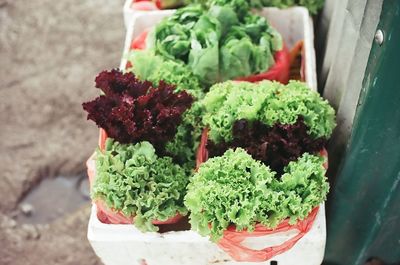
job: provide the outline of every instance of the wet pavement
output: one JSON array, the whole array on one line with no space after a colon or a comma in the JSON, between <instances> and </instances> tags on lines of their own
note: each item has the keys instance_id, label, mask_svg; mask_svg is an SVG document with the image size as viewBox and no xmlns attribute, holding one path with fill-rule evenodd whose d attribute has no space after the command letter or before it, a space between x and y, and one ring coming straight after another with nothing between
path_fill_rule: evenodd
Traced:
<instances>
[{"instance_id":1,"label":"wet pavement","mask_svg":"<svg viewBox=\"0 0 400 265\"><path fill-rule=\"evenodd\" d=\"M92 123L86 121L85 115L81 108L81 102L94 97L97 93L93 86L94 77L99 71L119 66L125 32L122 16L122 0L113 1L101 0L71 0L67 1L37 0L26 1L18 0L0 0L0 120L1 124L0 135L0 264L101 264L93 252L86 238L86 232L90 206L87 196L87 183L81 181L85 167L84 162L94 150L98 131Z\"/></svg>"},{"instance_id":2,"label":"wet pavement","mask_svg":"<svg viewBox=\"0 0 400 265\"><path fill-rule=\"evenodd\" d=\"M90 200L88 178L86 174L80 174L75 176L65 176L49 177L45 178L28 193L19 203L19 212L15 219L17 223L26 224L48 224L58 219L62 215L75 212L79 208L88 204Z\"/></svg>"}]
</instances>

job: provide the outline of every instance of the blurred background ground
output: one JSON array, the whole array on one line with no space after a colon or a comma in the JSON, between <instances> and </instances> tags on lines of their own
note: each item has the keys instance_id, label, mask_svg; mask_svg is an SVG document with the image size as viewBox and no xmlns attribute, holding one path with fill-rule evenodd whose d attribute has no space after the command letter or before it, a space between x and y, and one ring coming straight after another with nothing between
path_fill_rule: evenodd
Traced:
<instances>
[{"instance_id":1,"label":"blurred background ground","mask_svg":"<svg viewBox=\"0 0 400 265\"><path fill-rule=\"evenodd\" d=\"M86 230L90 207L89 202L70 213L57 212L57 219L46 224L24 224L15 219L20 213L20 201L44 178L49 178L59 175L74 175L84 171L84 162L93 151L96 145L97 128L91 122L87 122L81 107L82 102L94 97L98 93L93 85L94 76L100 71L118 66L124 39L124 29L122 15L123 0L69 0L65 1L43 0L0 0L0 180L0 264L101 264L93 252L86 238ZM48 208L54 207L55 213L58 207L50 202ZM50 188L47 192L54 197Z\"/></svg>"}]
</instances>

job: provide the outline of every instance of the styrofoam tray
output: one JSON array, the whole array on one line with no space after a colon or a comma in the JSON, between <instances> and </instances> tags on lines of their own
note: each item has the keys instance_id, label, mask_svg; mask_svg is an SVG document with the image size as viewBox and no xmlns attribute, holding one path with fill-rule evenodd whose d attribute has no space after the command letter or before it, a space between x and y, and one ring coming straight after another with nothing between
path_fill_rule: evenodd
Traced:
<instances>
[{"instance_id":1,"label":"styrofoam tray","mask_svg":"<svg viewBox=\"0 0 400 265\"><path fill-rule=\"evenodd\" d=\"M93 206L88 229L88 238L94 250L106 265L144 264L151 265L194 265L217 264L231 265L235 264L294 265L320 265L323 259L326 238L325 211L324 205L322 204L312 229L290 250L273 258L269 261L260 263L235 262L215 244L193 231L185 231L162 233L141 233L132 225L112 225L100 223L96 215L96 207ZM290 49L298 40L304 40L305 56L305 69L306 81L313 90L317 89L315 65L315 55L313 41L313 26L307 10L301 6L284 10L273 8L265 8L259 13L267 18L270 22L282 35L286 44ZM121 61L121 69L125 68L127 62L126 57L133 39L139 35L143 30L153 26L167 16L171 15L175 10L165 10L161 11L137 12L133 15L128 27L124 50L124 55ZM294 232L289 232L248 240L247 245L259 249L263 247L275 245L280 242L285 242Z\"/></svg>"},{"instance_id":2,"label":"styrofoam tray","mask_svg":"<svg viewBox=\"0 0 400 265\"><path fill-rule=\"evenodd\" d=\"M104 264L109 265L141 265L145 264L150 265L205 265L212 264L235 265L239 264L246 265L255 265L259 264L268 265L317 265L321 264L324 254L326 231L324 203L322 204L316 218L312 228L293 248L286 252L273 258L269 261L259 263L247 262L235 262L222 250L218 246L194 231L184 231L161 233L163 234L153 232L143 233L138 230L132 225L114 225L104 224L99 221L96 214L96 207L93 205L88 227L88 238L95 252L101 259ZM257 249L282 243L293 236L293 231L247 240L246 246Z\"/></svg>"},{"instance_id":3,"label":"styrofoam tray","mask_svg":"<svg viewBox=\"0 0 400 265\"><path fill-rule=\"evenodd\" d=\"M313 90L317 90L316 68L314 44L314 33L312 20L307 9L303 7L293 7L288 9L264 8L258 13L267 18L270 23L280 32L288 48L292 48L297 41L304 40L305 57L305 78L307 83ZM169 16L175 12L175 10L161 10L157 11L134 11L128 19L127 30L122 60L121 59L120 69L124 69L127 62L126 56L129 52L132 40L138 36L145 29L153 27L165 17Z\"/></svg>"}]
</instances>

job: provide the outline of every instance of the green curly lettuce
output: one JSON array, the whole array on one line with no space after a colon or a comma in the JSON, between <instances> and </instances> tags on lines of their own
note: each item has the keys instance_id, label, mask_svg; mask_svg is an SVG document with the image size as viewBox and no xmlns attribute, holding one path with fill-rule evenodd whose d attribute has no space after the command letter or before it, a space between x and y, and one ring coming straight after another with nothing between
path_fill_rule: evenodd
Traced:
<instances>
[{"instance_id":1,"label":"green curly lettuce","mask_svg":"<svg viewBox=\"0 0 400 265\"><path fill-rule=\"evenodd\" d=\"M190 222L193 229L198 231L202 235L211 235L212 240L218 240L222 235L223 231L231 224L236 224L238 231L247 228L251 230L257 217L258 206L264 197L274 193L267 185L273 181L274 173L267 167L260 162L256 161L242 149L236 149L236 151L228 150L223 156L212 158L201 165L198 171L191 180L188 186L188 192L185 198L185 204L190 211Z\"/></svg>"},{"instance_id":2,"label":"green curly lettuce","mask_svg":"<svg viewBox=\"0 0 400 265\"><path fill-rule=\"evenodd\" d=\"M325 176L326 170L323 165L326 161L325 157L310 154L305 152L297 161L292 161L285 167L283 175L275 188L276 190L283 191L288 199L281 204L288 208L291 225L300 219L301 220L308 216L314 207L326 200L326 197L329 190L329 184Z\"/></svg>"},{"instance_id":3,"label":"green curly lettuce","mask_svg":"<svg viewBox=\"0 0 400 265\"><path fill-rule=\"evenodd\" d=\"M137 50L129 53L128 56L128 60L132 66L126 72L132 72L141 80L146 80L152 82L156 87L161 80L168 84L172 84L176 86L175 92L185 91L189 93L198 100L204 97L203 88L195 75L184 64L174 61L165 59L161 56L154 55L154 52L148 50L142 51Z\"/></svg>"},{"instance_id":4,"label":"green curly lettuce","mask_svg":"<svg viewBox=\"0 0 400 265\"><path fill-rule=\"evenodd\" d=\"M200 141L201 136L204 126L201 118L203 111L203 109L199 102L200 101L196 101L189 110L184 113L182 123L178 126L176 135L175 135L174 139L168 142L165 147L166 152L172 155L176 159L178 163L184 166L188 170L188 175L192 175L194 168L195 168L196 154Z\"/></svg>"},{"instance_id":5,"label":"green curly lettuce","mask_svg":"<svg viewBox=\"0 0 400 265\"><path fill-rule=\"evenodd\" d=\"M203 122L209 129L209 138L216 143L223 141L228 142L233 139L232 132L232 128L235 121L241 119L245 119L251 121L257 120L258 118L264 103L269 97L271 97L278 85L277 83L271 83L271 86L261 86L253 83L228 81L226 82L217 84L211 87L209 91L201 102L204 107Z\"/></svg>"},{"instance_id":6,"label":"green curly lettuce","mask_svg":"<svg viewBox=\"0 0 400 265\"><path fill-rule=\"evenodd\" d=\"M305 83L297 81L290 81L287 86L282 85L274 95L266 101L260 114L260 120L268 125L272 125L278 122L282 124L291 124L295 123L298 117L302 116L306 125L309 127L308 133L315 138L322 137L329 138L336 124L335 119L335 111L329 104L327 100L323 99L317 92L310 89ZM268 85L268 81L261 85Z\"/></svg>"},{"instance_id":7,"label":"green curly lettuce","mask_svg":"<svg viewBox=\"0 0 400 265\"><path fill-rule=\"evenodd\" d=\"M335 126L335 113L333 109L326 100L322 99L318 93L309 89L305 83L292 81L286 86L276 82L264 81L259 83L237 82L228 81L213 86L201 102L204 107L203 124L209 128L209 137L213 142L218 143L222 141L228 142L233 139L232 133L232 129L234 122L241 119L245 119L249 121L261 121L267 125L271 126L277 123L284 124L294 124L299 116L303 117L305 123L309 129L308 132L312 137L317 138L322 137L329 138Z\"/></svg>"},{"instance_id":8,"label":"green curly lettuce","mask_svg":"<svg viewBox=\"0 0 400 265\"><path fill-rule=\"evenodd\" d=\"M183 199L186 192L186 186L188 182L188 178L184 169L180 166L174 163L170 157L158 157L152 145L146 141L135 144L121 144L109 138L106 142L105 151L96 151L96 178L92 188L91 195L93 200L103 200L109 208L120 211L126 216L131 217L135 217L135 221L134 225L141 231L158 231L158 228L152 224L153 220L165 221L174 216L178 213L184 215L188 213L183 203Z\"/></svg>"},{"instance_id":9,"label":"green curly lettuce","mask_svg":"<svg viewBox=\"0 0 400 265\"><path fill-rule=\"evenodd\" d=\"M323 168L324 158L306 153L296 161L291 162L285 169L281 181L274 177L276 173L260 162L255 160L240 147L235 150L229 149L223 156L211 158L200 166L198 171L191 180L188 186L188 191L185 197L185 204L190 212L190 221L192 228L204 236L209 235L212 241L218 241L222 236L224 231L231 224L235 225L238 231L244 230L253 231L256 224L260 223L270 228L274 228L283 220L289 218L289 222L292 224L307 217L311 210L325 200L329 187L325 175L325 169Z\"/></svg>"}]
</instances>

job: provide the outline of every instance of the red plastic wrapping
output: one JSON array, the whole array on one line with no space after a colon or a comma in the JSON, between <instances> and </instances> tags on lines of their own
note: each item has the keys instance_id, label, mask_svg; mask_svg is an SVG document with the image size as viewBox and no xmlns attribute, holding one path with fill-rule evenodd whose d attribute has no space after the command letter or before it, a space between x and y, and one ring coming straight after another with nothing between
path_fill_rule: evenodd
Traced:
<instances>
[{"instance_id":1,"label":"red plastic wrapping","mask_svg":"<svg viewBox=\"0 0 400 265\"><path fill-rule=\"evenodd\" d=\"M131 8L134 10L141 11L146 11L159 10L159 9L156 4L151 1L142 1L138 0L140 1L135 1L131 4Z\"/></svg>"},{"instance_id":2,"label":"red plastic wrapping","mask_svg":"<svg viewBox=\"0 0 400 265\"><path fill-rule=\"evenodd\" d=\"M275 53L274 58L276 63L271 67L266 72L245 77L238 78L235 80L240 81L257 82L265 80L277 81L286 85L289 81L290 71L290 54L285 45L282 50Z\"/></svg>"},{"instance_id":3,"label":"red plastic wrapping","mask_svg":"<svg viewBox=\"0 0 400 265\"><path fill-rule=\"evenodd\" d=\"M240 77L235 80L239 81L258 82L264 80L278 81L284 84L288 84L290 73L290 54L288 50L284 44L283 49L275 53L274 58L276 63L266 71L266 72L245 77ZM146 48L146 40L148 32L149 31L145 30L137 37L131 42L130 50L142 50ZM126 68L131 67L131 63L127 62Z\"/></svg>"},{"instance_id":4,"label":"red plastic wrapping","mask_svg":"<svg viewBox=\"0 0 400 265\"><path fill-rule=\"evenodd\" d=\"M146 39L149 31L145 30L137 37L131 42L131 45L130 50L142 50L146 49Z\"/></svg>"},{"instance_id":5,"label":"red plastic wrapping","mask_svg":"<svg viewBox=\"0 0 400 265\"><path fill-rule=\"evenodd\" d=\"M289 224L287 219L282 222L274 229L270 229L260 224L257 224L253 232L241 231L236 231L236 227L231 226L225 231L222 239L218 243L219 247L223 249L228 254L236 261L259 262L267 261L275 256L283 253L289 250L311 229L317 215L319 207L315 207L309 215L309 216L293 225ZM291 230L298 230L297 234L288 240L279 245L263 248L265 249L257 250L251 249L242 245L242 242L249 237L261 237L282 232L290 231Z\"/></svg>"},{"instance_id":6,"label":"red plastic wrapping","mask_svg":"<svg viewBox=\"0 0 400 265\"><path fill-rule=\"evenodd\" d=\"M99 220L103 223L110 224L130 224L134 223L134 217L127 217L120 211L116 211L106 206L104 202L100 200L93 201L97 207L97 216ZM90 185L92 188L96 174L94 155L93 155L88 159L87 163L87 171L89 179ZM182 215L178 214L165 221L161 221L155 220L151 222L156 225L171 224L177 223L182 217ZM99 146L100 150L104 150L105 146L105 142L107 138L107 134L104 129L100 129L99 138Z\"/></svg>"},{"instance_id":7,"label":"red plastic wrapping","mask_svg":"<svg viewBox=\"0 0 400 265\"><path fill-rule=\"evenodd\" d=\"M180 6L181 4L182 6L182 1L175 1L155 0L133 0L131 6L132 9L140 11L149 11L154 10L167 9ZM143 3L149 3L148 6L152 5L153 7L152 9L148 9L150 8L146 5L139 5Z\"/></svg>"},{"instance_id":8,"label":"red plastic wrapping","mask_svg":"<svg viewBox=\"0 0 400 265\"><path fill-rule=\"evenodd\" d=\"M124 216L121 212L112 210L106 206L104 202L100 200L98 200L94 202L96 204L97 210L97 216L99 220L103 223L108 224L133 224L135 218L133 217L128 217ZM165 221L161 221L155 220L151 222L156 225L171 224L177 223L182 217L179 213L177 215Z\"/></svg>"},{"instance_id":9,"label":"red plastic wrapping","mask_svg":"<svg viewBox=\"0 0 400 265\"><path fill-rule=\"evenodd\" d=\"M289 220L287 219L282 222L274 229L270 229L260 224L257 224L253 232L241 231L236 231L235 226L229 226L221 239L218 243L219 247L232 257L234 260L242 262L262 262L270 259L289 250L311 229L317 215L319 207L315 207L311 212L308 217L300 221L293 225L289 225ZM259 237L276 234L277 233L289 231L290 230L298 230L297 234L288 240L279 245L269 247L259 250L251 249L242 245L244 240L251 237ZM200 144L197 152L196 167L196 171L200 165L208 159L208 152L206 146L208 138L208 129L204 129L201 138ZM327 152L324 148L320 153L323 156L327 158ZM323 166L327 169L328 167L328 162L326 161Z\"/></svg>"}]
</instances>

